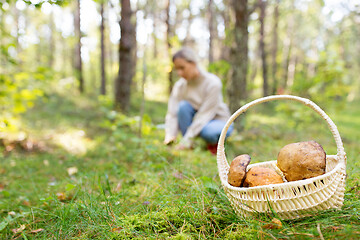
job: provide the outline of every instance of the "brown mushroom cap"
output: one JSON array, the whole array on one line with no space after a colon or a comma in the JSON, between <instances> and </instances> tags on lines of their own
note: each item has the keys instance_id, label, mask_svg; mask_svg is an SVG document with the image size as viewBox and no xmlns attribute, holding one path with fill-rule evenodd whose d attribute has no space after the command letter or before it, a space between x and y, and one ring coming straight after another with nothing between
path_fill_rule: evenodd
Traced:
<instances>
[{"instance_id":1,"label":"brown mushroom cap","mask_svg":"<svg viewBox=\"0 0 360 240\"><path fill-rule=\"evenodd\" d=\"M281 149L278 155L277 162L278 168L284 173L285 177L288 181L295 181L315 177L321 175L325 173L326 163L326 154L321 145L314 141L309 141L305 142L292 143L285 146Z\"/></svg>"},{"instance_id":2,"label":"brown mushroom cap","mask_svg":"<svg viewBox=\"0 0 360 240\"><path fill-rule=\"evenodd\" d=\"M244 187L252 187L266 185L283 183L283 181L280 175L274 170L269 168L263 167L253 167L247 172L246 177L244 183Z\"/></svg>"},{"instance_id":3,"label":"brown mushroom cap","mask_svg":"<svg viewBox=\"0 0 360 240\"><path fill-rule=\"evenodd\" d=\"M238 187L242 186L242 184L245 178L246 174L246 169L249 164L251 160L251 157L247 154L242 154L244 155L240 155L233 159L233 161L231 162L229 171L228 176L228 183L233 186Z\"/></svg>"}]
</instances>

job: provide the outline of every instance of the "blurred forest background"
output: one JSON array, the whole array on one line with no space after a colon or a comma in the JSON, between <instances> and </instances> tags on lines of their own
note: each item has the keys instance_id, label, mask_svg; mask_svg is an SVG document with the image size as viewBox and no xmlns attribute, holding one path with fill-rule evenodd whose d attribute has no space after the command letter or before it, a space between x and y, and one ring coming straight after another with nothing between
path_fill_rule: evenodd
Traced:
<instances>
[{"instance_id":1,"label":"blurred forest background","mask_svg":"<svg viewBox=\"0 0 360 240\"><path fill-rule=\"evenodd\" d=\"M360 1L353 0L140 0L0 0L0 239L249 239L360 239L360 163L359 159L360 99ZM205 150L203 141L196 141L192 151L179 151L163 144L163 125L170 91L178 77L172 68L171 55L183 46L190 46L198 53L202 66L223 80L223 95L232 112L253 99L272 94L292 94L311 99L329 114L339 128L348 158L345 200L342 210L323 212L302 220L282 221L282 225L274 228L273 215L244 218L235 214L221 187L215 157ZM226 142L226 152L230 159L242 153L250 153L253 162L275 159L280 148L290 143L313 139L322 144L327 154L335 154L338 149L324 120L302 106L285 103L277 104L268 103L251 113L246 113L246 121L235 122L238 128Z\"/></svg>"},{"instance_id":2,"label":"blurred forest background","mask_svg":"<svg viewBox=\"0 0 360 240\"><path fill-rule=\"evenodd\" d=\"M81 93L108 102L125 113L131 112L133 101L166 101L177 76L172 72L171 55L182 46L190 46L198 52L203 66L220 77L224 84L224 96L233 112L248 100L268 95L286 93L307 97L325 106L354 100L360 94L360 6L357 0L311 0L243 0L239 1L221 0L148 0L78 0L74 1L2 0L0 4L0 88L0 103L1 107L0 130L16 128L17 115L32 108L35 99L45 97L51 89L65 89L72 94Z\"/></svg>"}]
</instances>

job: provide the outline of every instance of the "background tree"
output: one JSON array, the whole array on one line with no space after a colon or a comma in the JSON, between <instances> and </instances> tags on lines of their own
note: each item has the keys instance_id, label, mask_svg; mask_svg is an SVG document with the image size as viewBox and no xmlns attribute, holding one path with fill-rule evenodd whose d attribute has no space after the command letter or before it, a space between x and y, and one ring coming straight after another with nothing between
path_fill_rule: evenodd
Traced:
<instances>
[{"instance_id":1,"label":"background tree","mask_svg":"<svg viewBox=\"0 0 360 240\"><path fill-rule=\"evenodd\" d=\"M232 73L231 80L228 85L229 106L231 112L235 112L241 105L243 100L247 99L247 81L248 59L248 40L249 34L248 32L249 16L252 11L253 10L249 10L248 1L246 0L239 0L241 1L231 0L231 6L234 12L235 19L235 23L233 33L233 39L234 39L231 51L230 59L232 67ZM237 124L234 125L238 128L240 127Z\"/></svg>"},{"instance_id":2,"label":"background tree","mask_svg":"<svg viewBox=\"0 0 360 240\"><path fill-rule=\"evenodd\" d=\"M75 75L77 78L79 82L79 90L82 94L84 91L84 82L82 68L81 48L82 45L81 40L82 36L81 31L80 25L81 27L80 1L81 0L77 0L76 3L74 18L75 35L76 39L75 55L74 59L75 59L74 67L75 65Z\"/></svg>"},{"instance_id":3,"label":"background tree","mask_svg":"<svg viewBox=\"0 0 360 240\"><path fill-rule=\"evenodd\" d=\"M171 12L170 14L171 8L171 0L166 0L166 9L165 7L166 15L165 21L166 27L166 42L168 58L171 63L172 54L171 49L172 49L172 45L171 41L172 37L172 29L170 20ZM171 67L169 67L168 76L168 84L169 82L168 93L170 94L172 90L174 84L173 77L173 72Z\"/></svg>"},{"instance_id":4,"label":"background tree","mask_svg":"<svg viewBox=\"0 0 360 240\"><path fill-rule=\"evenodd\" d=\"M268 83L267 70L267 55L265 47L265 20L266 8L266 4L267 4L265 0L259 0L260 18L259 16L260 26L260 35L259 44L261 55L262 68L263 84L263 96L267 96L269 91Z\"/></svg>"},{"instance_id":5,"label":"background tree","mask_svg":"<svg viewBox=\"0 0 360 240\"><path fill-rule=\"evenodd\" d=\"M272 54L271 52L272 60L272 94L276 94L278 86L277 71L277 66L278 66L277 62L278 42L278 32L279 12L279 0L276 0L275 4L274 2L273 22L273 27L272 32L273 30L272 37Z\"/></svg>"},{"instance_id":6,"label":"background tree","mask_svg":"<svg viewBox=\"0 0 360 240\"><path fill-rule=\"evenodd\" d=\"M101 82L100 93L103 95L107 94L106 93L106 80L105 61L105 38L104 34L105 28L104 4L104 0L101 0L100 5L100 15L101 19L100 30L101 40L100 38L101 57Z\"/></svg>"},{"instance_id":7,"label":"background tree","mask_svg":"<svg viewBox=\"0 0 360 240\"><path fill-rule=\"evenodd\" d=\"M214 21L214 9L213 11L214 5L213 0L209 0L208 8L209 28L209 46L208 61L210 65L214 60L213 51L213 45L215 36Z\"/></svg>"},{"instance_id":8,"label":"background tree","mask_svg":"<svg viewBox=\"0 0 360 240\"><path fill-rule=\"evenodd\" d=\"M131 7L130 0L121 0L121 18L120 22L121 36L119 47L119 69L118 76L115 83L115 105L125 112L129 111L130 104L131 86L132 80L134 76L134 70L135 64L134 53L136 45L134 40L136 39L135 34L135 26L132 19L133 13Z\"/></svg>"}]
</instances>

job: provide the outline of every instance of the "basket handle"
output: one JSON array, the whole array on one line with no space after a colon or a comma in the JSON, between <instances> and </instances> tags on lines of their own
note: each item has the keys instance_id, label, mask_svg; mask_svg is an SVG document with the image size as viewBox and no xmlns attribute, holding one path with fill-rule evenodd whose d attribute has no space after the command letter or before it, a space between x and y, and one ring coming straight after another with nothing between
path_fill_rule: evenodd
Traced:
<instances>
[{"instance_id":1,"label":"basket handle","mask_svg":"<svg viewBox=\"0 0 360 240\"><path fill-rule=\"evenodd\" d=\"M219 174L222 176L227 173L229 169L229 165L226 159L224 147L224 143L227 131L230 126L237 117L241 114L247 111L249 108L261 103L267 102L275 100L293 100L301 103L311 108L321 116L327 123L332 133L336 143L337 147L337 155L340 162L345 168L346 160L346 154L344 150L343 144L338 130L335 124L323 110L313 102L305 98L289 95L272 95L274 96L269 96L257 99L244 105L233 114L228 120L222 131L218 142L217 155L217 159L218 167L219 171L223 171L223 174Z\"/></svg>"}]
</instances>

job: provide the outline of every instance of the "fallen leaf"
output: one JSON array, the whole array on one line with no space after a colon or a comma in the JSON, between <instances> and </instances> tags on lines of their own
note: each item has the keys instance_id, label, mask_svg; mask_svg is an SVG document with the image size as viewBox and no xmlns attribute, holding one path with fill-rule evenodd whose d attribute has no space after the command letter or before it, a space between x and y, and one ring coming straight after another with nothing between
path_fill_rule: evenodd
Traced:
<instances>
[{"instance_id":1,"label":"fallen leaf","mask_svg":"<svg viewBox=\"0 0 360 240\"><path fill-rule=\"evenodd\" d=\"M72 194L67 194L63 192L60 192L56 194L57 197L59 201L63 202L72 200L74 197Z\"/></svg>"},{"instance_id":2,"label":"fallen leaf","mask_svg":"<svg viewBox=\"0 0 360 240\"><path fill-rule=\"evenodd\" d=\"M66 194L63 192L58 192L60 193L56 193L57 199L60 201L65 201L66 199Z\"/></svg>"},{"instance_id":3,"label":"fallen leaf","mask_svg":"<svg viewBox=\"0 0 360 240\"><path fill-rule=\"evenodd\" d=\"M20 141L20 146L26 151L32 151L34 149L34 145L33 141L26 139L22 141Z\"/></svg>"},{"instance_id":4,"label":"fallen leaf","mask_svg":"<svg viewBox=\"0 0 360 240\"><path fill-rule=\"evenodd\" d=\"M69 167L71 168L67 168L67 171L70 176L71 176L77 173L78 171L77 167Z\"/></svg>"},{"instance_id":5,"label":"fallen leaf","mask_svg":"<svg viewBox=\"0 0 360 240\"><path fill-rule=\"evenodd\" d=\"M114 227L116 228L112 228L112 232L115 232L120 233L123 228L121 227Z\"/></svg>"},{"instance_id":6,"label":"fallen leaf","mask_svg":"<svg viewBox=\"0 0 360 240\"><path fill-rule=\"evenodd\" d=\"M182 173L180 172L174 172L173 175L175 178L182 179L184 178Z\"/></svg>"},{"instance_id":7,"label":"fallen leaf","mask_svg":"<svg viewBox=\"0 0 360 240\"><path fill-rule=\"evenodd\" d=\"M332 226L332 231L335 232L344 228L337 226L336 226Z\"/></svg>"},{"instance_id":8,"label":"fallen leaf","mask_svg":"<svg viewBox=\"0 0 360 240\"><path fill-rule=\"evenodd\" d=\"M36 145L38 150L44 152L48 150L49 150L45 143L41 141L36 144L38 145Z\"/></svg>"},{"instance_id":9,"label":"fallen leaf","mask_svg":"<svg viewBox=\"0 0 360 240\"><path fill-rule=\"evenodd\" d=\"M115 192L120 192L120 191L122 187L122 186L121 182L119 182L116 187L115 190Z\"/></svg>"},{"instance_id":10,"label":"fallen leaf","mask_svg":"<svg viewBox=\"0 0 360 240\"><path fill-rule=\"evenodd\" d=\"M11 229L12 232L16 234L16 233L20 233L21 232L26 228L25 225L21 225L20 227L15 229Z\"/></svg>"},{"instance_id":11,"label":"fallen leaf","mask_svg":"<svg viewBox=\"0 0 360 240\"><path fill-rule=\"evenodd\" d=\"M29 232L31 233L38 233L44 230L45 229L39 228L41 229L36 229Z\"/></svg>"},{"instance_id":12,"label":"fallen leaf","mask_svg":"<svg viewBox=\"0 0 360 240\"><path fill-rule=\"evenodd\" d=\"M22 200L22 205L26 206L30 206L31 205L29 201L28 200L24 200L23 202Z\"/></svg>"},{"instance_id":13,"label":"fallen leaf","mask_svg":"<svg viewBox=\"0 0 360 240\"><path fill-rule=\"evenodd\" d=\"M11 152L13 150L15 150L13 149L17 146L14 144L8 144L10 145L6 145L5 150L7 152Z\"/></svg>"},{"instance_id":14,"label":"fallen leaf","mask_svg":"<svg viewBox=\"0 0 360 240\"><path fill-rule=\"evenodd\" d=\"M213 210L209 207L205 207L207 208L204 208L204 211L208 213L211 213L212 211Z\"/></svg>"},{"instance_id":15,"label":"fallen leaf","mask_svg":"<svg viewBox=\"0 0 360 240\"><path fill-rule=\"evenodd\" d=\"M7 213L9 214L7 215L15 216L17 214L13 211L11 211Z\"/></svg>"},{"instance_id":16,"label":"fallen leaf","mask_svg":"<svg viewBox=\"0 0 360 240\"><path fill-rule=\"evenodd\" d=\"M273 218L272 221L272 223L266 224L262 226L262 228L267 229L280 229L282 228L282 224L280 220L276 218Z\"/></svg>"}]
</instances>

